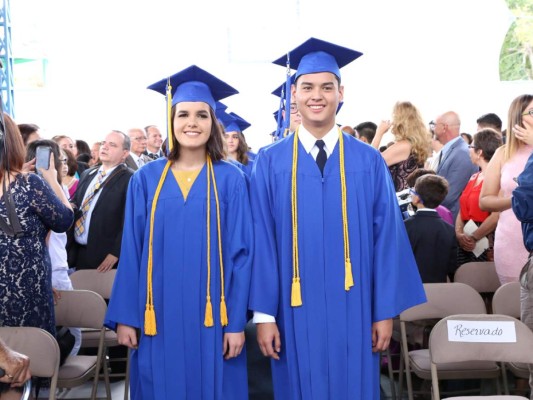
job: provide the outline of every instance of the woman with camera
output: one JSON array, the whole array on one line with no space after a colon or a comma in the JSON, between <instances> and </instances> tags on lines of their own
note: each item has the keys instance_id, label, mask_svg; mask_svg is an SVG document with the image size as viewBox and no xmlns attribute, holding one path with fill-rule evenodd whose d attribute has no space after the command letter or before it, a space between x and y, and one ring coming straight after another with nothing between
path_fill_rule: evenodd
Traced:
<instances>
[{"instance_id":1,"label":"woman with camera","mask_svg":"<svg viewBox=\"0 0 533 400\"><path fill-rule=\"evenodd\" d=\"M43 328L55 336L55 327L52 289L50 275L50 261L45 240L49 230L57 232L65 232L73 222L73 211L58 181L54 160L54 155L50 153L50 148L45 148L43 160L48 156L48 168L36 166L39 175L24 171L25 149L18 127L7 114L0 114L0 297L0 326L27 326ZM0 387L0 392L10 387Z\"/></svg>"}]
</instances>

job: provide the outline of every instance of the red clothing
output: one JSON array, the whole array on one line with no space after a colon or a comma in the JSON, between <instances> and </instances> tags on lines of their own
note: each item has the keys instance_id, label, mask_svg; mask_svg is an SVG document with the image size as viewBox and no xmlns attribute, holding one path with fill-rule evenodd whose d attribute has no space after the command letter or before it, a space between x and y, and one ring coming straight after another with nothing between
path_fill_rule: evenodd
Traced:
<instances>
[{"instance_id":1,"label":"red clothing","mask_svg":"<svg viewBox=\"0 0 533 400\"><path fill-rule=\"evenodd\" d=\"M471 219L475 222L483 222L490 214L490 212L482 211L479 207L479 197L483 182L483 176L480 177L480 183L476 185L476 181L482 172L478 172L471 177L461 195L459 200L460 204L460 208L461 218L463 221L467 221Z\"/></svg>"}]
</instances>

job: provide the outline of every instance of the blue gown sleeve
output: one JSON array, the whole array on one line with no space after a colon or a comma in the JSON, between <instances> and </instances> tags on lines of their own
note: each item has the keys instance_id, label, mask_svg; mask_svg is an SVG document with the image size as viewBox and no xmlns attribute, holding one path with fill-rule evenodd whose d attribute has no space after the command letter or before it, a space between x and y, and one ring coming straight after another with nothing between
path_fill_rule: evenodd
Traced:
<instances>
[{"instance_id":1,"label":"blue gown sleeve","mask_svg":"<svg viewBox=\"0 0 533 400\"><path fill-rule=\"evenodd\" d=\"M518 220L524 223L533 223L533 154L529 159L523 171L518 178L518 187L512 192L512 208Z\"/></svg>"},{"instance_id":2,"label":"blue gown sleeve","mask_svg":"<svg viewBox=\"0 0 533 400\"><path fill-rule=\"evenodd\" d=\"M247 184L243 176L233 194L229 204L228 215L227 238L229 246L229 263L232 267L232 276L227 295L228 317L229 322L224 332L243 332L247 321L246 315L248 308L248 302L250 286L251 270L253 260L254 248L254 238L252 218Z\"/></svg>"},{"instance_id":3,"label":"blue gown sleeve","mask_svg":"<svg viewBox=\"0 0 533 400\"><path fill-rule=\"evenodd\" d=\"M121 250L117 271L106 317L105 325L111 329L116 329L116 324L119 323L141 329L141 314L139 309L140 297L146 290L140 287L140 273L146 269L141 268L143 249L145 226L147 218L147 198L140 174L135 174L131 179L128 187Z\"/></svg>"},{"instance_id":4,"label":"blue gown sleeve","mask_svg":"<svg viewBox=\"0 0 533 400\"><path fill-rule=\"evenodd\" d=\"M374 282L373 293L373 322L394 318L406 309L426 301L425 294L418 269L406 231L404 222L397 201L393 185L384 161L381 156L375 163L375 187L373 203L373 238L374 242L373 267Z\"/></svg>"},{"instance_id":5,"label":"blue gown sleeve","mask_svg":"<svg viewBox=\"0 0 533 400\"><path fill-rule=\"evenodd\" d=\"M269 183L269 161L264 152L260 151L255 160L250 182L250 190L255 238L255 250L251 281L249 310L258 311L276 317L278 310L279 293L278 260L276 246L275 224L272 206L272 195Z\"/></svg>"}]
</instances>

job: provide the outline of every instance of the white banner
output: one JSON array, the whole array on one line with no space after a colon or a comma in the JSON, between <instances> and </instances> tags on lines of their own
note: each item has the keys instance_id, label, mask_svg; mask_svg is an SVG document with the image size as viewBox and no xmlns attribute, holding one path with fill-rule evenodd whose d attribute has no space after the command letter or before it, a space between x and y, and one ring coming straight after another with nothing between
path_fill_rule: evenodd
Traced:
<instances>
[{"instance_id":1,"label":"white banner","mask_svg":"<svg viewBox=\"0 0 533 400\"><path fill-rule=\"evenodd\" d=\"M511 343L516 342L516 333L514 321L477 321L447 320L448 334L448 340L456 342L476 342L499 343Z\"/></svg>"}]
</instances>

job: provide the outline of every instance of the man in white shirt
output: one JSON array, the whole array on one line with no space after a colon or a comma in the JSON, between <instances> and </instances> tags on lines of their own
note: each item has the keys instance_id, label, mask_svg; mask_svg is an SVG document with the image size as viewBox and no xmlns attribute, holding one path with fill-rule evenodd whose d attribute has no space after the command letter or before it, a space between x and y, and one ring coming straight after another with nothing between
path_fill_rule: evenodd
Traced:
<instances>
[{"instance_id":1,"label":"man in white shirt","mask_svg":"<svg viewBox=\"0 0 533 400\"><path fill-rule=\"evenodd\" d=\"M145 129L147 137L147 145L146 149L144 153L146 155L152 159L156 159L163 156L163 152L161 148L163 143L162 135L160 131L157 126L153 125L148 125Z\"/></svg>"}]
</instances>

